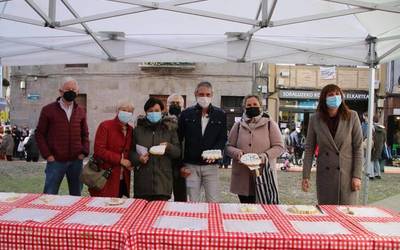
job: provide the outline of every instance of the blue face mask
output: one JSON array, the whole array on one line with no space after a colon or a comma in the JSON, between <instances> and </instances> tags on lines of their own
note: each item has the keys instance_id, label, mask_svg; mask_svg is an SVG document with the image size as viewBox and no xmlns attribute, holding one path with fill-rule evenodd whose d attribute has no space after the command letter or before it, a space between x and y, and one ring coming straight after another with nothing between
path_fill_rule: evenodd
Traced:
<instances>
[{"instance_id":1,"label":"blue face mask","mask_svg":"<svg viewBox=\"0 0 400 250\"><path fill-rule=\"evenodd\" d=\"M119 111L118 114L118 118L123 124L127 124L129 122L133 120L133 114L130 112L123 111Z\"/></svg>"},{"instance_id":2,"label":"blue face mask","mask_svg":"<svg viewBox=\"0 0 400 250\"><path fill-rule=\"evenodd\" d=\"M341 95L336 95L334 96L330 96L326 98L326 103L328 107L334 109L339 108L342 102Z\"/></svg>"},{"instance_id":3,"label":"blue face mask","mask_svg":"<svg viewBox=\"0 0 400 250\"><path fill-rule=\"evenodd\" d=\"M146 116L148 120L152 123L157 123L161 120L162 116L161 112L148 112Z\"/></svg>"}]
</instances>

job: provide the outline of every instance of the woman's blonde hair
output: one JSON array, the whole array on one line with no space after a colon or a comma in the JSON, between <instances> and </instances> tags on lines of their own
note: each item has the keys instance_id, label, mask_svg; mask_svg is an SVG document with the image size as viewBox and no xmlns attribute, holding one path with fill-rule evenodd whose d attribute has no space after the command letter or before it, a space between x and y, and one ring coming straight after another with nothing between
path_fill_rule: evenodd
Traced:
<instances>
[{"instance_id":1,"label":"woman's blonde hair","mask_svg":"<svg viewBox=\"0 0 400 250\"><path fill-rule=\"evenodd\" d=\"M243 100L242 107L244 108L246 107L246 103L248 99L252 98L256 98L260 105L261 108L262 106L262 101L259 95L251 94L247 95L246 95Z\"/></svg>"}]
</instances>

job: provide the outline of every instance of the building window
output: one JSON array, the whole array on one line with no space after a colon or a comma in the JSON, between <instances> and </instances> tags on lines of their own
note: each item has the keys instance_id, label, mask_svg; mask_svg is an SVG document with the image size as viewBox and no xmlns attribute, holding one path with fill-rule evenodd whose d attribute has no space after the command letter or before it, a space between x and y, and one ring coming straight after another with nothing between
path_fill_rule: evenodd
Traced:
<instances>
[{"instance_id":1,"label":"building window","mask_svg":"<svg viewBox=\"0 0 400 250\"><path fill-rule=\"evenodd\" d=\"M88 68L88 64L65 64L65 68Z\"/></svg>"},{"instance_id":2,"label":"building window","mask_svg":"<svg viewBox=\"0 0 400 250\"><path fill-rule=\"evenodd\" d=\"M242 107L242 103L244 98L243 96L221 96L221 107L228 108L240 108Z\"/></svg>"}]
</instances>

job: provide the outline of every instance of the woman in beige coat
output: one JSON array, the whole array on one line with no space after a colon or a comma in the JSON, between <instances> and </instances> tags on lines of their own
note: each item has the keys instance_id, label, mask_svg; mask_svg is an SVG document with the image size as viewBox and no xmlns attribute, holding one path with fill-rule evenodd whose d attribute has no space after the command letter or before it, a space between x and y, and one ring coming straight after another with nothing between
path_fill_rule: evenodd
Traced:
<instances>
[{"instance_id":1,"label":"woman in beige coat","mask_svg":"<svg viewBox=\"0 0 400 250\"><path fill-rule=\"evenodd\" d=\"M362 134L360 122L357 113L348 108L343 99L343 91L336 85L331 84L324 87L321 92L316 114L311 117L309 123L305 149L305 157L303 165L303 176L302 187L303 191L308 191L310 186L309 181L313 157L316 145L319 145L319 153L317 161L317 176L316 181L318 204L356 204L358 199L358 192L361 186L361 177L363 156L362 147Z\"/></svg>"},{"instance_id":2,"label":"woman in beige coat","mask_svg":"<svg viewBox=\"0 0 400 250\"><path fill-rule=\"evenodd\" d=\"M276 159L283 153L284 147L278 124L266 117L262 117L261 108L261 101L259 97L255 95L249 95L244 98L243 106L246 110L241 121L234 124L230 132L226 148L226 152L233 160L231 183L230 191L238 195L241 203L255 203L255 175L251 172L247 166L240 163L240 159L243 154L250 153L257 153L260 157L263 163L269 161L276 181Z\"/></svg>"}]
</instances>

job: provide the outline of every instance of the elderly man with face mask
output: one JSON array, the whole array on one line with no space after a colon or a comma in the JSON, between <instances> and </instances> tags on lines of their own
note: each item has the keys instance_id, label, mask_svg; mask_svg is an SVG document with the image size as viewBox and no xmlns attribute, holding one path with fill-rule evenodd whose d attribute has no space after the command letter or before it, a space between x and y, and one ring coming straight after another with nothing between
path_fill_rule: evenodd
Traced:
<instances>
[{"instance_id":1,"label":"elderly man with face mask","mask_svg":"<svg viewBox=\"0 0 400 250\"><path fill-rule=\"evenodd\" d=\"M174 201L185 202L187 201L186 184L185 179L180 174L180 170L183 165L181 158L172 161L173 169L173 189ZM167 99L167 104L168 116L171 117L171 121L177 125L177 121L181 113L184 108L184 98L180 95L174 93L170 95Z\"/></svg>"},{"instance_id":2,"label":"elderly man with face mask","mask_svg":"<svg viewBox=\"0 0 400 250\"><path fill-rule=\"evenodd\" d=\"M206 202L218 202L219 187L218 182L218 172L219 164L211 160L204 160L201 155L203 151L210 150L223 150L227 140L227 132L226 115L223 110L211 104L213 93L212 85L208 82L202 82L198 84L194 93L197 101L196 105L188 108L182 112L179 119L178 132L180 140L184 145L184 156L183 161L185 166L181 170L182 175L186 178L186 186L190 201L199 202L201 197L200 191L204 186Z\"/></svg>"},{"instance_id":3,"label":"elderly man with face mask","mask_svg":"<svg viewBox=\"0 0 400 250\"><path fill-rule=\"evenodd\" d=\"M85 110L74 101L79 92L79 87L77 81L72 78L68 77L63 79L62 84L59 90L60 95L57 100L43 107L39 119L35 135L39 150L43 158L47 160L47 163L45 172L46 176L44 188L44 193L49 194L58 194L60 185L65 175L67 176L69 190L69 194L79 196L81 195L82 184L79 179L82 169L82 162L85 156L89 155L89 135Z\"/></svg>"}]
</instances>

